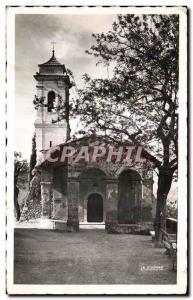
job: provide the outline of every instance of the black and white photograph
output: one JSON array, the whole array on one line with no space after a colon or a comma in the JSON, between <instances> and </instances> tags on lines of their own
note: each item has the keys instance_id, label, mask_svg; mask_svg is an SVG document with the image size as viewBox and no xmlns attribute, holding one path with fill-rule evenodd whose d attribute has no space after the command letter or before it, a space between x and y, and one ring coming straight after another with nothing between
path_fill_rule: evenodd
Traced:
<instances>
[{"instance_id":1,"label":"black and white photograph","mask_svg":"<svg viewBox=\"0 0 193 300\"><path fill-rule=\"evenodd\" d=\"M69 295L104 295L187 294L187 224L187 54L187 8L178 6L140 7L64 7L50 6L12 7L8 5L6 46L7 64L7 152L7 193L6 197L7 209L7 293L18 295L34 294Z\"/></svg>"}]
</instances>

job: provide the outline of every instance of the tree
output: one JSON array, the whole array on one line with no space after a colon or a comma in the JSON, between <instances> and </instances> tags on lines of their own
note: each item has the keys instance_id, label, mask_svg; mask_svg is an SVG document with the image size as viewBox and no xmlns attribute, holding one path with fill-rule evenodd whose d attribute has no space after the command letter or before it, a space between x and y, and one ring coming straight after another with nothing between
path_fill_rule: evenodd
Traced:
<instances>
[{"instance_id":1,"label":"tree","mask_svg":"<svg viewBox=\"0 0 193 300\"><path fill-rule=\"evenodd\" d=\"M93 79L88 75L84 74L85 88L79 91L79 96L74 107L74 113L80 116L83 123L89 132L97 131L116 141L131 141L135 144L139 144L144 146L146 158L151 161L158 174L157 205L155 223L156 241L159 241L162 220L165 216L166 199L171 187L172 181L177 172L178 150L178 69L179 37L179 20L177 15L119 15L117 19L113 24L112 30L106 33L94 34L95 43L87 53L96 57L107 69L111 68L112 72L104 79Z\"/></svg>"},{"instance_id":2,"label":"tree","mask_svg":"<svg viewBox=\"0 0 193 300\"><path fill-rule=\"evenodd\" d=\"M20 212L20 207L18 201L19 189L25 184L27 176L28 176L29 167L27 161L22 159L22 155L20 152L16 152L15 150L14 155L14 206L16 214L16 219L19 221L21 213Z\"/></svg>"},{"instance_id":3,"label":"tree","mask_svg":"<svg viewBox=\"0 0 193 300\"><path fill-rule=\"evenodd\" d=\"M33 176L32 172L35 166L37 161L35 160L37 160L36 147L36 137L35 132L32 138L32 151L30 159L30 172L29 177L30 181L29 179L30 183L31 181L33 177Z\"/></svg>"}]
</instances>

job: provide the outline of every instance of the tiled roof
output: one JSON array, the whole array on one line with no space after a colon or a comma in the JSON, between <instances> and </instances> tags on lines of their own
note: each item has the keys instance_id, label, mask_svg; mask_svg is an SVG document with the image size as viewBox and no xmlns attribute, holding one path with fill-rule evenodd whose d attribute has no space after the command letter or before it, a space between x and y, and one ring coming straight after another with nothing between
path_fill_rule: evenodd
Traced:
<instances>
[{"instance_id":1,"label":"tiled roof","mask_svg":"<svg viewBox=\"0 0 193 300\"><path fill-rule=\"evenodd\" d=\"M42 64L39 64L40 67L45 66L62 66L62 64L56 59L55 54L53 49L52 53L52 57L46 62Z\"/></svg>"}]
</instances>

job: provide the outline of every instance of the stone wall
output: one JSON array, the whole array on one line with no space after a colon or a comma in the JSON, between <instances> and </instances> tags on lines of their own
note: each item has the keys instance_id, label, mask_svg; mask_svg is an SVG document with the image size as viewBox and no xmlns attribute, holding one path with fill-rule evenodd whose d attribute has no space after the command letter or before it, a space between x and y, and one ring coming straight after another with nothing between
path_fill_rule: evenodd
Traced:
<instances>
[{"instance_id":1,"label":"stone wall","mask_svg":"<svg viewBox=\"0 0 193 300\"><path fill-rule=\"evenodd\" d=\"M53 219L67 221L68 213L67 191L67 168L64 166L60 166L62 167L58 167L54 168L53 173Z\"/></svg>"},{"instance_id":2,"label":"stone wall","mask_svg":"<svg viewBox=\"0 0 193 300\"><path fill-rule=\"evenodd\" d=\"M141 214L142 220L143 223L152 222L152 224L155 216L155 212L154 208L155 204L155 200L153 194L153 171L151 170L145 170L145 168L142 172L142 210Z\"/></svg>"},{"instance_id":3,"label":"stone wall","mask_svg":"<svg viewBox=\"0 0 193 300\"><path fill-rule=\"evenodd\" d=\"M99 194L103 200L103 219L106 225L107 232L111 232L116 229L117 232L129 233L135 228L136 232L143 232L147 230L147 226L152 226L153 222L153 205L155 201L153 197L153 175L152 171L141 167L136 168L137 172L132 168L133 172L127 172L128 176L125 180L127 181L130 188L122 193L122 198L124 198L124 192L128 201L132 194L132 207L129 208L133 215L127 222L119 222L118 216L119 210L119 201L121 185L119 183L124 170L121 166L121 169L117 168L113 165L111 171L110 164L108 167L108 171L104 172L100 168L83 166L76 165L67 167L63 166L54 167L53 170L46 167L42 176L42 198L43 204L47 204L47 208L43 210L49 216L48 209L46 194L52 186L53 197L53 212L52 219L68 224L65 228L70 231L77 231L79 228L79 222L87 222L87 203L88 197L92 194ZM138 174L137 177L133 175L131 174ZM51 195L50 197L50 203L52 202ZM131 195L126 195L128 191ZM50 180L51 185L47 184ZM125 170L130 170L129 168L125 168Z\"/></svg>"}]
</instances>

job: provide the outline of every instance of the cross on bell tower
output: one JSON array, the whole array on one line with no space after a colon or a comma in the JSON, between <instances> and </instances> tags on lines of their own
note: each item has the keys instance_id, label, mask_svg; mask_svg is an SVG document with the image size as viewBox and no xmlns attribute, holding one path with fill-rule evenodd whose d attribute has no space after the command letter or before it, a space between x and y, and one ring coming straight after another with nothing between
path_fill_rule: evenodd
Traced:
<instances>
[{"instance_id":1,"label":"cross on bell tower","mask_svg":"<svg viewBox=\"0 0 193 300\"><path fill-rule=\"evenodd\" d=\"M56 43L57 42L53 41L51 43L53 46L53 51L52 49L53 55L55 51L54 46Z\"/></svg>"},{"instance_id":2,"label":"cross on bell tower","mask_svg":"<svg viewBox=\"0 0 193 300\"><path fill-rule=\"evenodd\" d=\"M67 102L69 101L69 90L71 86L70 82L69 77L66 73L65 65L62 64L56 59L54 45L57 44L53 41L50 43L53 45L52 54L51 58L47 62L38 65L39 70L34 77L37 82L36 89L37 87L37 97L43 99L43 105L39 106L37 109L35 124L36 139L37 155L41 154L40 150L48 150L49 148L65 142L68 137L68 120L63 119L63 120L58 121L58 115L55 109L60 98Z\"/></svg>"}]
</instances>

